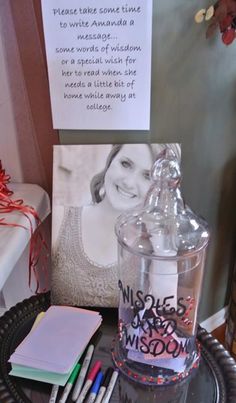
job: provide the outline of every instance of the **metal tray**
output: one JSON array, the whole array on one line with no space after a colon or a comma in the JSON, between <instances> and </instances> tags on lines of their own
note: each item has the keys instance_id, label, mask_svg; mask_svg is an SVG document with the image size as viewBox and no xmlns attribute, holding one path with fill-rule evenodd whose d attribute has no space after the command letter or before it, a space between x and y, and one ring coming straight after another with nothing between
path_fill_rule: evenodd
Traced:
<instances>
[{"instance_id":1,"label":"metal tray","mask_svg":"<svg viewBox=\"0 0 236 403\"><path fill-rule=\"evenodd\" d=\"M174 403L236 403L236 365L234 360L219 342L199 326L198 339L202 347L202 354L200 366L196 373L185 381L168 387L145 387L139 384L135 383L120 375L110 402L137 403L151 402ZM9 376L10 366L8 360L11 354L28 333L38 313L48 308L50 304L50 293L34 296L13 307L0 318L0 403L7 403L45 403L49 401L51 385ZM94 358L102 360L104 369L111 364L112 366L110 348L117 329L117 310L107 308L102 310L103 322L100 339L97 343ZM68 403L72 402L69 397Z\"/></svg>"}]
</instances>

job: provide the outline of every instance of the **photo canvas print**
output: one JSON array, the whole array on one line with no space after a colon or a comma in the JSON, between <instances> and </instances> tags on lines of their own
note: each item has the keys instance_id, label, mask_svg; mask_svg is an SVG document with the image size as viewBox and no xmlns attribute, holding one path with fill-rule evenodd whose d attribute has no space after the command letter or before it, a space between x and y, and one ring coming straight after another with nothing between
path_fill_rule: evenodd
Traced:
<instances>
[{"instance_id":1,"label":"photo canvas print","mask_svg":"<svg viewBox=\"0 0 236 403\"><path fill-rule=\"evenodd\" d=\"M52 241L52 284L51 289L52 303L84 306L107 307L118 307L118 293L117 241L114 229L117 218L123 213L143 205L148 190L150 186L150 170L157 157L166 147L171 148L180 162L180 146L176 144L105 144L101 145L66 145L54 146L53 177Z\"/></svg>"}]
</instances>

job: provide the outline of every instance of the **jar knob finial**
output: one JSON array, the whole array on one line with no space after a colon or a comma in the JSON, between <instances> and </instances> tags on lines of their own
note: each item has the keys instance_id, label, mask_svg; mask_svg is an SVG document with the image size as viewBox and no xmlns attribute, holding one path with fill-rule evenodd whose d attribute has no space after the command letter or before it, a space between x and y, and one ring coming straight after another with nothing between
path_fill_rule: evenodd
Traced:
<instances>
[{"instance_id":1,"label":"jar knob finial","mask_svg":"<svg viewBox=\"0 0 236 403\"><path fill-rule=\"evenodd\" d=\"M167 184L169 188L173 189L177 188L181 180L181 174L180 167L175 154L171 149L167 148L160 154L159 153L159 158L155 162L151 170L151 177L154 182L160 181Z\"/></svg>"}]
</instances>

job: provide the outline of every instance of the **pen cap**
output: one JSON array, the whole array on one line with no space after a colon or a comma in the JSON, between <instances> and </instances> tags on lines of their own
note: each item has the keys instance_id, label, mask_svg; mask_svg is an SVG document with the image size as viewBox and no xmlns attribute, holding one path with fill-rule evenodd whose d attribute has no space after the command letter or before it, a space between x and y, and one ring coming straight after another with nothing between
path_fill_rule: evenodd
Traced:
<instances>
[{"instance_id":1,"label":"pen cap","mask_svg":"<svg viewBox=\"0 0 236 403\"><path fill-rule=\"evenodd\" d=\"M107 387L109 383L114 370L112 369L114 368L110 367L106 370L102 386Z\"/></svg>"},{"instance_id":2,"label":"pen cap","mask_svg":"<svg viewBox=\"0 0 236 403\"><path fill-rule=\"evenodd\" d=\"M103 377L103 373L100 371L97 375L97 376L93 384L91 389L91 393L93 393L97 394L98 391L100 387Z\"/></svg>"},{"instance_id":3,"label":"pen cap","mask_svg":"<svg viewBox=\"0 0 236 403\"><path fill-rule=\"evenodd\" d=\"M69 378L68 382L73 384L76 379L81 367L81 366L78 362L78 365L77 363Z\"/></svg>"},{"instance_id":4,"label":"pen cap","mask_svg":"<svg viewBox=\"0 0 236 403\"><path fill-rule=\"evenodd\" d=\"M90 372L87 379L90 380L92 380L93 381L101 367L101 363L102 365L101 361L96 361L96 362Z\"/></svg>"},{"instance_id":5,"label":"pen cap","mask_svg":"<svg viewBox=\"0 0 236 403\"><path fill-rule=\"evenodd\" d=\"M94 344L90 344L86 352L86 356L88 353L90 355L91 353L91 356L94 351Z\"/></svg>"}]
</instances>

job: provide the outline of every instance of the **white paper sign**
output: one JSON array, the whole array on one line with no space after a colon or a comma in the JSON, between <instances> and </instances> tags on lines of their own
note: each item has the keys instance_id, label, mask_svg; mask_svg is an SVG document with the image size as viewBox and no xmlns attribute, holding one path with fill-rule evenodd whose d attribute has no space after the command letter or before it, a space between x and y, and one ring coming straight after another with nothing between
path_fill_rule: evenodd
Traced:
<instances>
[{"instance_id":1,"label":"white paper sign","mask_svg":"<svg viewBox=\"0 0 236 403\"><path fill-rule=\"evenodd\" d=\"M152 18L152 0L42 0L42 8L48 67L53 123L54 129L116 129L145 130L149 129L150 113L151 50Z\"/></svg>"}]
</instances>

